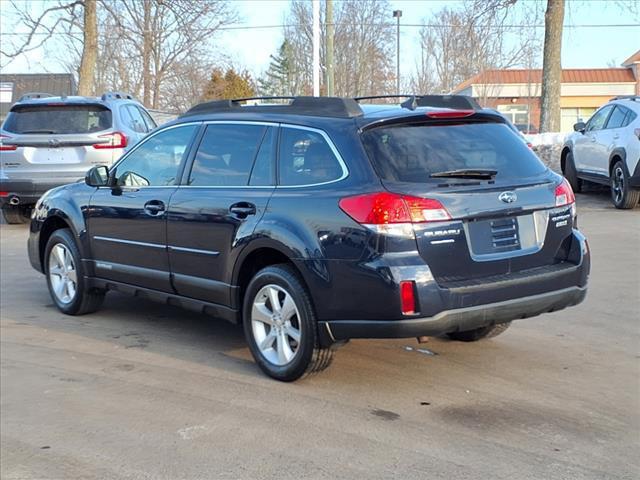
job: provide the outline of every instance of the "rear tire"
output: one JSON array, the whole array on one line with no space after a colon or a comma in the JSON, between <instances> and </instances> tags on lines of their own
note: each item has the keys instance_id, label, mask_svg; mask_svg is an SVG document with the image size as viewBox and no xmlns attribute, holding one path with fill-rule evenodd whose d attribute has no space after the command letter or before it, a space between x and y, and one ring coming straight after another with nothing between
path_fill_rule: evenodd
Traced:
<instances>
[{"instance_id":1,"label":"rear tire","mask_svg":"<svg viewBox=\"0 0 640 480\"><path fill-rule=\"evenodd\" d=\"M2 207L2 213L5 220L7 224L25 224L30 222L30 218L31 208L23 206L6 205Z\"/></svg>"},{"instance_id":2,"label":"rear tire","mask_svg":"<svg viewBox=\"0 0 640 480\"><path fill-rule=\"evenodd\" d=\"M511 324L511 322L504 323L482 327L477 329L459 332L453 332L446 334L450 339L465 342L472 342L497 336L504 332Z\"/></svg>"},{"instance_id":3,"label":"rear tire","mask_svg":"<svg viewBox=\"0 0 640 480\"><path fill-rule=\"evenodd\" d=\"M265 267L255 275L248 285L244 298L243 313L243 323L245 335L249 348L257 364L264 373L275 379L288 382L296 380L305 375L325 370L332 363L334 347L320 348L315 313L308 291L293 268L285 264Z\"/></svg>"},{"instance_id":4,"label":"rear tire","mask_svg":"<svg viewBox=\"0 0 640 480\"><path fill-rule=\"evenodd\" d=\"M629 180L624 163L620 160L615 163L611 172L610 178L611 184L611 195L614 206L619 209L630 209L635 207L638 203L640 199L640 190L634 189L629 186Z\"/></svg>"},{"instance_id":5,"label":"rear tire","mask_svg":"<svg viewBox=\"0 0 640 480\"><path fill-rule=\"evenodd\" d=\"M89 288L86 281L83 263L73 235L69 229L59 229L52 234L46 245L43 264L51 297L59 310L68 315L81 315L94 312L99 309L103 302L106 292L102 290Z\"/></svg>"},{"instance_id":6,"label":"rear tire","mask_svg":"<svg viewBox=\"0 0 640 480\"><path fill-rule=\"evenodd\" d=\"M583 186L583 179L578 178L572 152L568 152L565 158L565 164L564 175L567 180L575 193L581 193Z\"/></svg>"}]
</instances>

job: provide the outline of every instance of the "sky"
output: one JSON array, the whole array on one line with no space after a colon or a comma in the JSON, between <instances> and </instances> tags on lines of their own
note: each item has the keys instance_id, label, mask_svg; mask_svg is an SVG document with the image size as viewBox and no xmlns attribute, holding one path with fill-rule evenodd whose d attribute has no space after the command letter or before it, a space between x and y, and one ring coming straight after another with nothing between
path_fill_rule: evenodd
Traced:
<instances>
[{"instance_id":1,"label":"sky","mask_svg":"<svg viewBox=\"0 0 640 480\"><path fill-rule=\"evenodd\" d=\"M613 64L617 66L640 48L640 18L622 9L616 0L568 0L565 16L565 25L635 24L631 27L587 27L565 28L563 36L562 64L563 68L602 68ZM283 39L282 28L254 28L243 30L230 30L220 33L216 45L229 56L234 64L245 67L255 75L260 75L268 67L271 54L275 53ZM419 55L419 28L402 25L419 23L444 6L455 7L459 0L390 0L389 20L393 22L392 10L399 9L403 11L401 22L401 65L408 75ZM239 15L241 21L237 26L259 26L278 25L284 23L289 6L289 0L231 0ZM36 73L45 72L56 73L64 71L61 65L48 57L45 50L40 49L16 60L2 69L2 73ZM8 16L2 14L0 22L0 33L13 32L16 28L9 24ZM6 0L0 0L0 10L6 7ZM521 3L537 0L517 0Z\"/></svg>"}]
</instances>

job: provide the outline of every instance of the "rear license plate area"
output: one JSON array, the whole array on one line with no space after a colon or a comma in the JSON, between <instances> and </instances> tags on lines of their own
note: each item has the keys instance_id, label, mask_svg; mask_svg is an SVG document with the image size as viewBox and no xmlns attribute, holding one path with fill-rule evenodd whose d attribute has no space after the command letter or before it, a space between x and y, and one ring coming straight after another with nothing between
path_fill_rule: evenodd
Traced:
<instances>
[{"instance_id":1,"label":"rear license plate area","mask_svg":"<svg viewBox=\"0 0 640 480\"><path fill-rule=\"evenodd\" d=\"M473 221L469 222L467 226L470 238L471 249L474 254L481 255L494 254L519 250L522 248L520 236L520 222L518 217L504 217L504 218Z\"/></svg>"}]
</instances>

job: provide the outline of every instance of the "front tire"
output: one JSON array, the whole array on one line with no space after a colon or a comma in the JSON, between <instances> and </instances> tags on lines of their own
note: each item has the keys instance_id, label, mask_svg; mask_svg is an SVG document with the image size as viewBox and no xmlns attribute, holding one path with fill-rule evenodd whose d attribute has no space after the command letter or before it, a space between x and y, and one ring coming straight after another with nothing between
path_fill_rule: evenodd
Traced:
<instances>
[{"instance_id":1,"label":"front tire","mask_svg":"<svg viewBox=\"0 0 640 480\"><path fill-rule=\"evenodd\" d=\"M295 381L304 375L324 370L330 365L333 355L333 348L320 348L315 313L308 291L293 268L287 265L282 264L264 268L257 273L248 285L244 299L243 312L243 323L245 335L249 348L257 364L264 373L273 378L282 381Z\"/></svg>"},{"instance_id":2,"label":"front tire","mask_svg":"<svg viewBox=\"0 0 640 480\"><path fill-rule=\"evenodd\" d=\"M640 199L640 190L632 189L629 185L629 179L623 161L617 161L614 165L610 175L611 185L611 195L614 206L619 209L630 209L635 207L638 203Z\"/></svg>"},{"instance_id":3,"label":"front tire","mask_svg":"<svg viewBox=\"0 0 640 480\"><path fill-rule=\"evenodd\" d=\"M472 330L459 332L453 332L446 334L450 339L465 342L472 342L497 336L504 332L511 324L511 322L507 322L494 325L491 325Z\"/></svg>"},{"instance_id":4,"label":"front tire","mask_svg":"<svg viewBox=\"0 0 640 480\"><path fill-rule=\"evenodd\" d=\"M86 283L83 264L73 235L69 229L59 229L54 232L49 239L45 248L44 261L44 267L50 294L58 309L68 315L80 315L93 312L99 309L104 299L105 291L96 289L89 289Z\"/></svg>"},{"instance_id":5,"label":"front tire","mask_svg":"<svg viewBox=\"0 0 640 480\"><path fill-rule=\"evenodd\" d=\"M583 187L583 183L582 179L578 178L577 171L574 161L572 152L568 152L565 158L565 168L564 175L567 180L575 193L580 193Z\"/></svg>"},{"instance_id":6,"label":"front tire","mask_svg":"<svg viewBox=\"0 0 640 480\"><path fill-rule=\"evenodd\" d=\"M9 205L4 205L2 208L2 213L5 220L7 224L25 224L30 222L30 214L31 210L29 207Z\"/></svg>"}]
</instances>

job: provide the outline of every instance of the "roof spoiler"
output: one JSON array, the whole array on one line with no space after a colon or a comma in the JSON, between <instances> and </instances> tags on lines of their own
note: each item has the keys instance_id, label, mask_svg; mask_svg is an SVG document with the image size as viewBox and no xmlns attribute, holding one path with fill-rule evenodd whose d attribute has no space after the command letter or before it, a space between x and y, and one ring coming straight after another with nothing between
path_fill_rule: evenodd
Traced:
<instances>
[{"instance_id":1,"label":"roof spoiler","mask_svg":"<svg viewBox=\"0 0 640 480\"><path fill-rule=\"evenodd\" d=\"M481 110L482 108L474 98L464 95L427 95L405 94L403 95L389 95L369 96L355 97L356 101L397 98L404 98L408 99L400 104L405 109L414 110L418 107L422 107L445 108L459 110Z\"/></svg>"},{"instance_id":2,"label":"roof spoiler","mask_svg":"<svg viewBox=\"0 0 640 480\"><path fill-rule=\"evenodd\" d=\"M269 96L265 97L252 97L227 100L220 100L207 102L196 105L181 116L182 117L211 113L240 113L245 112L268 113L284 113L309 116L314 116L340 118L352 118L362 116L363 112L355 99L335 97L289 96ZM261 104L257 102L271 101L288 101L284 103Z\"/></svg>"},{"instance_id":3,"label":"roof spoiler","mask_svg":"<svg viewBox=\"0 0 640 480\"><path fill-rule=\"evenodd\" d=\"M25 94L24 94L19 98L18 102L20 102L34 99L47 98L54 97L54 95L49 93L39 92L30 92Z\"/></svg>"}]
</instances>

